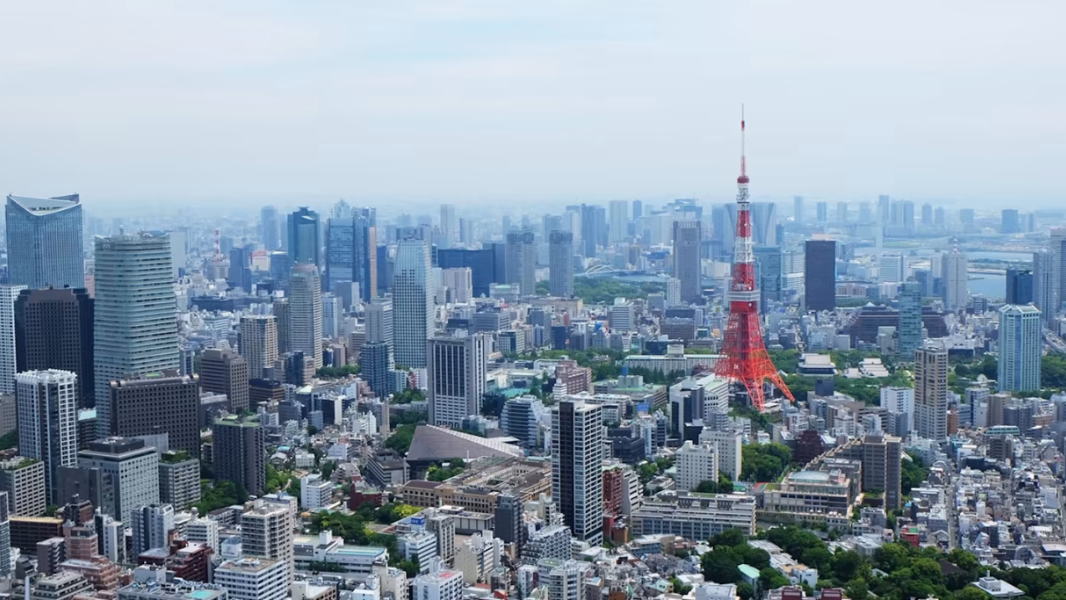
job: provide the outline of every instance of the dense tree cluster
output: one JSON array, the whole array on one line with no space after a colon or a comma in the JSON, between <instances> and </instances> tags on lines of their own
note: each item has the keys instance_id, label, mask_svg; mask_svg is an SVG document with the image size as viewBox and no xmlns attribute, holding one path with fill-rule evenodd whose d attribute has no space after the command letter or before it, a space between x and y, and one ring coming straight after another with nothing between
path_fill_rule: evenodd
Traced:
<instances>
[{"instance_id":1,"label":"dense tree cluster","mask_svg":"<svg viewBox=\"0 0 1066 600\"><path fill-rule=\"evenodd\" d=\"M390 400L390 403L395 404L409 404L415 402L425 402L426 398L422 390L415 388L406 388L393 394Z\"/></svg>"},{"instance_id":2,"label":"dense tree cluster","mask_svg":"<svg viewBox=\"0 0 1066 600\"><path fill-rule=\"evenodd\" d=\"M465 469L465 462L460 458L449 460L447 468L437 463L432 465L428 468L426 479L430 481L441 482L463 473Z\"/></svg>"},{"instance_id":3,"label":"dense tree cluster","mask_svg":"<svg viewBox=\"0 0 1066 600\"><path fill-rule=\"evenodd\" d=\"M791 462L792 453L791 449L781 443L771 443L769 444L752 444L744 445L742 449L742 467L741 480L764 482L776 481L784 472Z\"/></svg>"},{"instance_id":4,"label":"dense tree cluster","mask_svg":"<svg viewBox=\"0 0 1066 600\"><path fill-rule=\"evenodd\" d=\"M243 504L248 498L248 492L242 486L231 481L223 481L215 483L204 479L201 483L201 500L196 506L201 515L205 515L211 511L238 504Z\"/></svg>"},{"instance_id":5,"label":"dense tree cluster","mask_svg":"<svg viewBox=\"0 0 1066 600\"><path fill-rule=\"evenodd\" d=\"M926 479L928 475L928 470L924 465L920 459L914 458L910 460L903 459L902 463L901 478L901 490L904 495L909 495L912 488L920 486Z\"/></svg>"},{"instance_id":6,"label":"dense tree cluster","mask_svg":"<svg viewBox=\"0 0 1066 600\"><path fill-rule=\"evenodd\" d=\"M360 367L357 365L345 365L340 367L333 367L325 366L320 368L316 371L316 375L321 378L330 378L335 379L344 378L351 375L358 375L360 371Z\"/></svg>"},{"instance_id":7,"label":"dense tree cluster","mask_svg":"<svg viewBox=\"0 0 1066 600\"><path fill-rule=\"evenodd\" d=\"M700 493L732 493L734 490L734 482L724 473L720 473L717 481L707 480L701 481L693 491Z\"/></svg>"}]
</instances>

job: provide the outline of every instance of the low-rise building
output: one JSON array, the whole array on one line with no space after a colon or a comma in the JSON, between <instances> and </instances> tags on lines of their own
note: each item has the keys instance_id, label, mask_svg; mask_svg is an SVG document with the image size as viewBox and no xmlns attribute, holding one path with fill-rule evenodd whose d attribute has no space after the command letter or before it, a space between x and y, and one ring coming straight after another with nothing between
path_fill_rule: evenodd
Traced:
<instances>
[{"instance_id":1,"label":"low-rise building","mask_svg":"<svg viewBox=\"0 0 1066 600\"><path fill-rule=\"evenodd\" d=\"M704 540L731 529L739 529L751 536L755 531L756 501L754 497L737 494L705 494L667 491L645 501L642 506L633 510L631 518L633 536L670 534L692 540Z\"/></svg>"}]
</instances>

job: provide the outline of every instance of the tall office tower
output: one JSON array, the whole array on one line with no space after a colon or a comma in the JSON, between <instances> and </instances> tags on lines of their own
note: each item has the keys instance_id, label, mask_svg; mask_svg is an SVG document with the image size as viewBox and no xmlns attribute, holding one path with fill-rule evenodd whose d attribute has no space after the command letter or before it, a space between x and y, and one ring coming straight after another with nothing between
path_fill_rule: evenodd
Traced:
<instances>
[{"instance_id":1,"label":"tall office tower","mask_svg":"<svg viewBox=\"0 0 1066 600\"><path fill-rule=\"evenodd\" d=\"M7 492L0 492L0 577L8 577L12 574L10 524L10 515L8 507Z\"/></svg>"},{"instance_id":2,"label":"tall office tower","mask_svg":"<svg viewBox=\"0 0 1066 600\"><path fill-rule=\"evenodd\" d=\"M573 296L574 290L573 285L574 277L573 260L574 256L573 249L573 234L565 231L551 231L549 235L549 272L550 296L568 298Z\"/></svg>"},{"instance_id":3,"label":"tall office tower","mask_svg":"<svg viewBox=\"0 0 1066 600\"><path fill-rule=\"evenodd\" d=\"M836 206L837 212L836 220L839 225L845 225L849 220L849 207L847 202L837 202Z\"/></svg>"},{"instance_id":4,"label":"tall office tower","mask_svg":"<svg viewBox=\"0 0 1066 600\"><path fill-rule=\"evenodd\" d=\"M267 252L275 251L281 249L280 238L279 217L278 212L274 206L266 206L261 209L260 216L259 237Z\"/></svg>"},{"instance_id":5,"label":"tall office tower","mask_svg":"<svg viewBox=\"0 0 1066 600\"><path fill-rule=\"evenodd\" d=\"M295 265L300 263L320 265L320 253L322 246L320 239L320 222L318 214L306 207L302 207L290 214L287 219L287 247L290 264Z\"/></svg>"},{"instance_id":6,"label":"tall office tower","mask_svg":"<svg viewBox=\"0 0 1066 600\"><path fill-rule=\"evenodd\" d=\"M158 455L156 448L146 445L143 439L111 437L90 442L88 447L77 454L78 466L84 469L98 469L103 480L110 482L110 489L101 494L101 512L125 523L130 523L136 507L159 504Z\"/></svg>"},{"instance_id":7,"label":"tall office tower","mask_svg":"<svg viewBox=\"0 0 1066 600\"><path fill-rule=\"evenodd\" d=\"M965 254L959 252L956 245L951 252L944 253L942 257L943 264L942 269L944 281L944 296L945 308L950 311L955 311L966 307L969 298L968 289L968 262Z\"/></svg>"},{"instance_id":8,"label":"tall office tower","mask_svg":"<svg viewBox=\"0 0 1066 600\"><path fill-rule=\"evenodd\" d=\"M1051 281L1049 310L1039 306L1045 313L1052 313L1047 318L1052 323L1061 311L1063 304L1066 300L1066 259L1066 228L1052 228L1050 234L1048 257L1048 263Z\"/></svg>"},{"instance_id":9,"label":"tall office tower","mask_svg":"<svg viewBox=\"0 0 1066 600\"><path fill-rule=\"evenodd\" d=\"M836 263L836 242L832 240L807 240L805 244L804 265L804 286L806 310L812 311L835 310Z\"/></svg>"},{"instance_id":10,"label":"tall office tower","mask_svg":"<svg viewBox=\"0 0 1066 600\"><path fill-rule=\"evenodd\" d=\"M736 221L737 213L735 204L713 205L711 213L711 224L713 239L720 243L720 249L716 255L709 257L719 261L731 261L732 254L735 245L736 231Z\"/></svg>"},{"instance_id":11,"label":"tall office tower","mask_svg":"<svg viewBox=\"0 0 1066 600\"><path fill-rule=\"evenodd\" d=\"M751 234L752 241L755 246L775 246L781 242L777 238L777 222L776 205L771 202L755 202L750 204Z\"/></svg>"},{"instance_id":12,"label":"tall office tower","mask_svg":"<svg viewBox=\"0 0 1066 600\"><path fill-rule=\"evenodd\" d=\"M488 297L490 293L490 287L493 282L502 283L504 278L495 279L495 269L496 257L493 249L486 248L478 250L454 249L443 249L437 251L438 266L443 269L456 268L470 268L473 293L475 297Z\"/></svg>"},{"instance_id":13,"label":"tall office tower","mask_svg":"<svg viewBox=\"0 0 1066 600\"><path fill-rule=\"evenodd\" d=\"M279 355L278 340L278 319L273 315L249 315L241 317L239 333L239 350L248 365L248 375L250 379L263 379L268 369L272 369L275 361Z\"/></svg>"},{"instance_id":14,"label":"tall office tower","mask_svg":"<svg viewBox=\"0 0 1066 600\"><path fill-rule=\"evenodd\" d=\"M637 220L643 217L643 204L641 200L632 200L632 219Z\"/></svg>"},{"instance_id":15,"label":"tall office tower","mask_svg":"<svg viewBox=\"0 0 1066 600\"><path fill-rule=\"evenodd\" d=\"M480 414L482 398L486 390L487 361L490 348L490 340L483 334L478 333L473 335L452 337L436 337L429 340L428 345L429 360L428 371L428 397L430 422L434 425L458 428L466 417Z\"/></svg>"},{"instance_id":16,"label":"tall office tower","mask_svg":"<svg viewBox=\"0 0 1066 600\"><path fill-rule=\"evenodd\" d=\"M933 219L933 223L934 227L941 228L945 227L946 223L945 214L944 208L939 206L934 209Z\"/></svg>"},{"instance_id":17,"label":"tall office tower","mask_svg":"<svg viewBox=\"0 0 1066 600\"><path fill-rule=\"evenodd\" d=\"M1047 250L1033 252L1033 303L1043 314L1045 321L1051 322L1055 317L1053 294L1053 283L1051 255Z\"/></svg>"},{"instance_id":18,"label":"tall office tower","mask_svg":"<svg viewBox=\"0 0 1066 600\"><path fill-rule=\"evenodd\" d=\"M572 536L598 547L602 540L603 490L602 482L603 439L602 406L594 404L587 404L579 400L563 400L552 408L552 498L562 513L566 524L571 528Z\"/></svg>"},{"instance_id":19,"label":"tall office tower","mask_svg":"<svg viewBox=\"0 0 1066 600\"><path fill-rule=\"evenodd\" d=\"M1001 233L1006 234L1013 234L1022 232L1019 219L1019 213L1017 209L1003 209L1001 215Z\"/></svg>"},{"instance_id":20,"label":"tall office tower","mask_svg":"<svg viewBox=\"0 0 1066 600\"><path fill-rule=\"evenodd\" d=\"M997 386L1001 392L1036 392L1040 391L1041 373L1042 330L1040 312L1035 306L1028 305L1004 305L999 310L999 352Z\"/></svg>"},{"instance_id":21,"label":"tall office tower","mask_svg":"<svg viewBox=\"0 0 1066 600\"><path fill-rule=\"evenodd\" d=\"M321 296L322 310L322 327L320 333L321 337L330 340L340 337L344 315L344 311L341 298L332 293L326 293Z\"/></svg>"},{"instance_id":22,"label":"tall office tower","mask_svg":"<svg viewBox=\"0 0 1066 600\"><path fill-rule=\"evenodd\" d=\"M238 412L249 409L249 389L250 370L248 361L242 356L231 349L213 349L207 349L201 354L200 385L204 392L211 392L226 395L229 401L229 408L231 412Z\"/></svg>"},{"instance_id":23,"label":"tall office tower","mask_svg":"<svg viewBox=\"0 0 1066 600\"><path fill-rule=\"evenodd\" d=\"M270 270L269 269L270 277L274 284L276 290L286 290L288 287L289 274L291 270L291 261L287 252L273 252L269 254Z\"/></svg>"},{"instance_id":24,"label":"tall office tower","mask_svg":"<svg viewBox=\"0 0 1066 600\"><path fill-rule=\"evenodd\" d=\"M81 288L85 286L82 206L78 194L47 199L40 199L7 195L6 214L6 235L8 254L8 281L12 284L22 285L35 289L51 286L58 288Z\"/></svg>"},{"instance_id":25,"label":"tall office tower","mask_svg":"<svg viewBox=\"0 0 1066 600\"><path fill-rule=\"evenodd\" d=\"M172 278L176 280L180 277L184 277L188 259L187 228L166 231L170 239L171 250Z\"/></svg>"},{"instance_id":26,"label":"tall office tower","mask_svg":"<svg viewBox=\"0 0 1066 600\"><path fill-rule=\"evenodd\" d=\"M438 290L438 294L446 291L446 296L442 297L441 303L458 304L469 304L473 298L472 272L470 268L457 268L455 269L441 269Z\"/></svg>"},{"instance_id":27,"label":"tall office tower","mask_svg":"<svg viewBox=\"0 0 1066 600\"><path fill-rule=\"evenodd\" d=\"M915 430L919 437L939 442L947 441L947 413L948 409L947 394L948 353L941 344L927 341L924 346L916 350L914 374L915 384Z\"/></svg>"},{"instance_id":28,"label":"tall office tower","mask_svg":"<svg viewBox=\"0 0 1066 600\"><path fill-rule=\"evenodd\" d=\"M804 222L805 214L804 200L803 196L797 196L794 196L793 219L797 224L801 224Z\"/></svg>"},{"instance_id":29,"label":"tall office tower","mask_svg":"<svg viewBox=\"0 0 1066 600\"><path fill-rule=\"evenodd\" d=\"M72 467L77 465L77 376L70 372L55 370L41 370L19 373L15 379L19 438L18 442L19 456L39 460L44 463L49 504L57 504L61 499L54 494L58 487L57 474L59 467Z\"/></svg>"},{"instance_id":30,"label":"tall office tower","mask_svg":"<svg viewBox=\"0 0 1066 600\"><path fill-rule=\"evenodd\" d=\"M288 581L291 582L294 569L294 515L292 509L284 504L262 501L256 501L253 509L242 514L240 519L242 552L245 556L278 560L288 565Z\"/></svg>"},{"instance_id":31,"label":"tall office tower","mask_svg":"<svg viewBox=\"0 0 1066 600\"><path fill-rule=\"evenodd\" d=\"M434 331L433 287L431 279L431 273L429 248L424 241L416 239L405 239L398 242L392 288L394 349L393 354L396 363L411 368L426 368L427 341Z\"/></svg>"},{"instance_id":32,"label":"tall office tower","mask_svg":"<svg viewBox=\"0 0 1066 600\"><path fill-rule=\"evenodd\" d=\"M17 340L15 310L15 303L21 292L27 288L23 285L0 285L0 393L9 394L15 392L15 378L17 366Z\"/></svg>"},{"instance_id":33,"label":"tall office tower","mask_svg":"<svg viewBox=\"0 0 1066 600\"><path fill-rule=\"evenodd\" d=\"M377 247L374 209L350 209L344 217L335 216L327 220L326 241L325 289L332 290L345 283L358 283L360 300L367 301L377 296Z\"/></svg>"},{"instance_id":34,"label":"tall office tower","mask_svg":"<svg viewBox=\"0 0 1066 600\"><path fill-rule=\"evenodd\" d=\"M199 384L196 375L180 376L175 370L162 373L139 374L140 378L123 378L109 382L109 405L115 410L111 413L112 421L106 425L110 434L126 437L132 437L167 433L170 449L186 451L199 459L200 453L199 419L200 401Z\"/></svg>"},{"instance_id":35,"label":"tall office tower","mask_svg":"<svg viewBox=\"0 0 1066 600\"><path fill-rule=\"evenodd\" d=\"M608 211L609 219L609 234L611 243L620 243L629 240L628 232L629 214L628 216L629 205L628 201L621 200L609 201Z\"/></svg>"},{"instance_id":36,"label":"tall office tower","mask_svg":"<svg viewBox=\"0 0 1066 600\"><path fill-rule=\"evenodd\" d=\"M108 426L112 420L110 405L110 382L133 373L144 374L179 368L177 305L171 274L169 238L142 233L134 235L123 235L95 239L94 359L94 386L100 438L109 435Z\"/></svg>"},{"instance_id":37,"label":"tall office tower","mask_svg":"<svg viewBox=\"0 0 1066 600\"><path fill-rule=\"evenodd\" d=\"M169 536L175 528L175 518L174 507L168 504L152 504L138 507L131 512L132 518L130 524L132 528L132 553L135 558L147 550L161 548L169 550L170 544Z\"/></svg>"},{"instance_id":38,"label":"tall office tower","mask_svg":"<svg viewBox=\"0 0 1066 600\"><path fill-rule=\"evenodd\" d=\"M1006 286L1005 295L1007 304L1012 304L1021 305L1034 303L1035 299L1034 290L1034 275L1033 270L1027 269L1006 269Z\"/></svg>"},{"instance_id":39,"label":"tall office tower","mask_svg":"<svg viewBox=\"0 0 1066 600\"><path fill-rule=\"evenodd\" d=\"M383 343L388 345L391 362L391 352L395 342L394 331L394 322L393 307L391 299L376 299L365 306L365 323L366 343Z\"/></svg>"},{"instance_id":40,"label":"tall office tower","mask_svg":"<svg viewBox=\"0 0 1066 600\"><path fill-rule=\"evenodd\" d=\"M878 197L877 214L878 222L883 225L889 224L891 220L891 203L889 195L881 195Z\"/></svg>"},{"instance_id":41,"label":"tall office tower","mask_svg":"<svg viewBox=\"0 0 1066 600\"><path fill-rule=\"evenodd\" d=\"M874 214L872 206L870 202L860 202L858 210L858 222L866 224L870 223L874 221Z\"/></svg>"},{"instance_id":42,"label":"tall office tower","mask_svg":"<svg viewBox=\"0 0 1066 600\"><path fill-rule=\"evenodd\" d=\"M290 352L303 352L305 357L313 357L315 369L321 368L322 364L321 340L322 324L322 302L320 277L317 266L306 263L294 264L290 277L289 306L289 333L288 340Z\"/></svg>"},{"instance_id":43,"label":"tall office tower","mask_svg":"<svg viewBox=\"0 0 1066 600\"><path fill-rule=\"evenodd\" d=\"M258 495L262 493L266 484L265 435L257 417L241 418L235 415L215 419L212 428L215 481L230 481L244 488L249 494Z\"/></svg>"},{"instance_id":44,"label":"tall office tower","mask_svg":"<svg viewBox=\"0 0 1066 600\"><path fill-rule=\"evenodd\" d=\"M769 301L781 301L783 267L782 252L779 246L754 247L755 271L755 277L759 290L760 295L759 300L760 312L766 313Z\"/></svg>"},{"instance_id":45,"label":"tall office tower","mask_svg":"<svg viewBox=\"0 0 1066 600\"><path fill-rule=\"evenodd\" d=\"M606 229L605 216L605 209L599 206L581 204L581 237L583 245L583 255L587 258L596 257L598 245L603 245L606 240L601 240Z\"/></svg>"},{"instance_id":46,"label":"tall office tower","mask_svg":"<svg viewBox=\"0 0 1066 600\"><path fill-rule=\"evenodd\" d=\"M905 275L905 257L900 253L883 253L880 258L880 278L881 282L894 283L900 283L904 281Z\"/></svg>"},{"instance_id":47,"label":"tall office tower","mask_svg":"<svg viewBox=\"0 0 1066 600\"><path fill-rule=\"evenodd\" d=\"M455 206L451 204L441 204L440 209L440 232L441 236L440 245L443 248L449 248L461 241L459 222L456 217Z\"/></svg>"},{"instance_id":48,"label":"tall office tower","mask_svg":"<svg viewBox=\"0 0 1066 600\"><path fill-rule=\"evenodd\" d=\"M506 239L506 263L507 283L518 284L521 294L525 296L533 296L536 292L535 279L536 257L536 250L535 237L532 231L528 230L508 232Z\"/></svg>"},{"instance_id":49,"label":"tall office tower","mask_svg":"<svg viewBox=\"0 0 1066 600\"><path fill-rule=\"evenodd\" d=\"M277 338L278 342L277 347L279 355L284 354L291 351L290 306L288 298L275 298L272 304L272 312L276 319L277 331Z\"/></svg>"},{"instance_id":50,"label":"tall office tower","mask_svg":"<svg viewBox=\"0 0 1066 600\"><path fill-rule=\"evenodd\" d=\"M361 349L359 357L360 377L365 380L373 392L382 398L392 392L392 381L389 370L393 368L393 359L391 350L389 345L383 342L366 342Z\"/></svg>"},{"instance_id":51,"label":"tall office tower","mask_svg":"<svg viewBox=\"0 0 1066 600\"><path fill-rule=\"evenodd\" d=\"M964 229L968 230L974 228L975 224L975 213L974 209L969 209L965 208L959 210L959 216L960 222Z\"/></svg>"},{"instance_id":52,"label":"tall office tower","mask_svg":"<svg viewBox=\"0 0 1066 600\"><path fill-rule=\"evenodd\" d=\"M903 357L905 361L909 361L913 358L915 350L920 346L923 338L922 333L923 328L922 311L922 297L921 284L911 281L901 284L899 291L899 322L897 330L898 342L897 352Z\"/></svg>"},{"instance_id":53,"label":"tall office tower","mask_svg":"<svg viewBox=\"0 0 1066 600\"><path fill-rule=\"evenodd\" d=\"M827 202L817 202L816 205L816 222L820 225L824 225L828 223L828 206Z\"/></svg>"},{"instance_id":54,"label":"tall office tower","mask_svg":"<svg viewBox=\"0 0 1066 600\"><path fill-rule=\"evenodd\" d=\"M687 303L694 302L702 296L701 248L701 222L694 220L674 221L673 228L673 277L679 280L681 285L681 301Z\"/></svg>"},{"instance_id":55,"label":"tall office tower","mask_svg":"<svg viewBox=\"0 0 1066 600\"><path fill-rule=\"evenodd\" d=\"M862 486L864 490L880 490L884 493L885 505L886 509L898 509L901 504L901 485L902 441L900 437L888 436L881 433L864 436L862 443Z\"/></svg>"}]
</instances>

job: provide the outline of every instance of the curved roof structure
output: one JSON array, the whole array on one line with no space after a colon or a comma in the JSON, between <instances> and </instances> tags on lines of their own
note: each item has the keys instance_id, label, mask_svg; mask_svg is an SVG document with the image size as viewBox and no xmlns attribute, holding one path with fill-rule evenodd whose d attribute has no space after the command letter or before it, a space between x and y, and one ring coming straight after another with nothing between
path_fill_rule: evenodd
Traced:
<instances>
[{"instance_id":1,"label":"curved roof structure","mask_svg":"<svg viewBox=\"0 0 1066 600\"><path fill-rule=\"evenodd\" d=\"M515 438L502 437L490 439L431 425L421 425L416 428L412 442L406 457L407 461L425 461L455 458L506 457L524 457L523 450L510 442L518 442Z\"/></svg>"}]
</instances>

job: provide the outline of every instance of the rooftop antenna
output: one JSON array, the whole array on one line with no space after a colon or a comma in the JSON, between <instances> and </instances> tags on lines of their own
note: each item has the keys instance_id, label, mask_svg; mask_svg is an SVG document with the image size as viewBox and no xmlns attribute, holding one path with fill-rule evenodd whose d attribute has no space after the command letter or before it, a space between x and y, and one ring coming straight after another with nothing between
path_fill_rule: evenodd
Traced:
<instances>
[{"instance_id":1,"label":"rooftop antenna","mask_svg":"<svg viewBox=\"0 0 1066 600\"><path fill-rule=\"evenodd\" d=\"M744 106L742 103L741 135L741 171L739 180L748 181L746 173L746 163L745 140L745 129Z\"/></svg>"}]
</instances>

